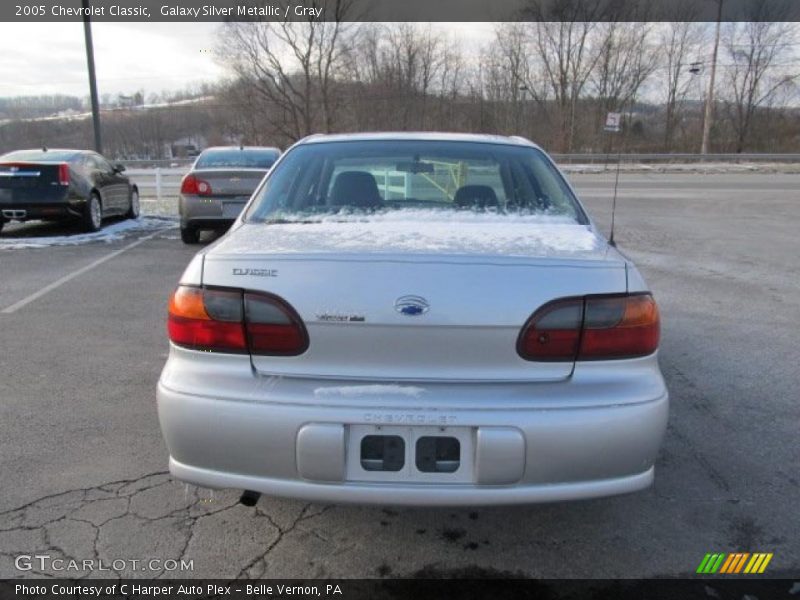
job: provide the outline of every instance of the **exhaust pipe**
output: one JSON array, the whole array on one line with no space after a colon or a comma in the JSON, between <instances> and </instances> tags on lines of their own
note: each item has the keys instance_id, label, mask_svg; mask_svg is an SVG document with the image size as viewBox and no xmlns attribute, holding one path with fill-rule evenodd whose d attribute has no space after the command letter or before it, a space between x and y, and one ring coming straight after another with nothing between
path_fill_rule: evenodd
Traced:
<instances>
[{"instance_id":1,"label":"exhaust pipe","mask_svg":"<svg viewBox=\"0 0 800 600\"><path fill-rule=\"evenodd\" d=\"M2 210L2 217L9 219L22 219L26 218L27 214L27 210L11 209L6 209Z\"/></svg>"},{"instance_id":2,"label":"exhaust pipe","mask_svg":"<svg viewBox=\"0 0 800 600\"><path fill-rule=\"evenodd\" d=\"M244 490L240 498L240 502L242 505L250 507L255 506L260 498L261 494L257 492L249 490Z\"/></svg>"}]
</instances>

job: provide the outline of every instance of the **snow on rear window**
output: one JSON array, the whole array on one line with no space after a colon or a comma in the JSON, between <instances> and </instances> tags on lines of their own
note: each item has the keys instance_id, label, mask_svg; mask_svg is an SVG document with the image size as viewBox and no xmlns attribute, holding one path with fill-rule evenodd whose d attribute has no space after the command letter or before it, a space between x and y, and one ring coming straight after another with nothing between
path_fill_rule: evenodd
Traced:
<instances>
[{"instance_id":1,"label":"snow on rear window","mask_svg":"<svg viewBox=\"0 0 800 600\"><path fill-rule=\"evenodd\" d=\"M506 256L538 256L552 254L582 254L598 249L602 242L587 225L577 224L572 218L556 215L511 215L420 209L406 209L370 214L351 214L317 215L311 218L297 217L252 224L236 232L235 245L242 251L260 251L273 253L339 252L448 254Z\"/></svg>"}]
</instances>

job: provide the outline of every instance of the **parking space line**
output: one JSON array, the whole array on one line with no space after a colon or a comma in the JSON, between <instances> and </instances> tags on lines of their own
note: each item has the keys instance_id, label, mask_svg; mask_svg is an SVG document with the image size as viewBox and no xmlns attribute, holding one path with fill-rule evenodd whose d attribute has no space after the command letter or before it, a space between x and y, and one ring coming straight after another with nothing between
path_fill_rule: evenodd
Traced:
<instances>
[{"instance_id":1,"label":"parking space line","mask_svg":"<svg viewBox=\"0 0 800 600\"><path fill-rule=\"evenodd\" d=\"M32 294L5 308L0 310L0 314L11 314L75 278L91 270L109 260L114 258L152 238L163 231L157 231L104 256L85 266L64 276L40 289Z\"/></svg>"}]
</instances>

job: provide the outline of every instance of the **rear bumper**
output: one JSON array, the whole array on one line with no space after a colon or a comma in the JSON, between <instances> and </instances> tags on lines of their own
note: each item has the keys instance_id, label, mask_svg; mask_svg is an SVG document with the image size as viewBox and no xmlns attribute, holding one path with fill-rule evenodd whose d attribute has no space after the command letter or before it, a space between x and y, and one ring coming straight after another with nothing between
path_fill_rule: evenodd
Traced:
<instances>
[{"instance_id":1,"label":"rear bumper","mask_svg":"<svg viewBox=\"0 0 800 600\"><path fill-rule=\"evenodd\" d=\"M53 219L77 217L81 215L81 209L82 203L64 200L55 202L20 202L0 203L0 216L5 220L23 220L46 219Z\"/></svg>"},{"instance_id":2,"label":"rear bumper","mask_svg":"<svg viewBox=\"0 0 800 600\"><path fill-rule=\"evenodd\" d=\"M159 419L170 454L170 471L176 478L205 487L249 489L267 494L324 502L417 505L493 505L571 500L627 493L645 488L653 482L653 466L666 428L669 398L654 357L618 362L604 381L596 363L566 382L547 384L432 384L420 399L380 394L335 399L314 392L332 382L255 376L246 357L213 357L174 348L157 388ZM414 473L413 458L403 473L378 481L353 466L353 433L368 428L419 434L463 435L469 451L461 477ZM630 362L629 381L611 381L622 373L619 362Z\"/></svg>"},{"instance_id":3,"label":"rear bumper","mask_svg":"<svg viewBox=\"0 0 800 600\"><path fill-rule=\"evenodd\" d=\"M170 457L169 464L170 473L177 479L198 485L217 489L230 488L256 491L273 496L300 499L312 502L344 504L348 503L405 506L487 506L554 502L595 498L631 493L645 489L651 485L654 479L654 466L640 473L611 479L536 485L490 486L436 486L428 484L401 485L395 484L352 482L340 484L264 478L213 471L185 465Z\"/></svg>"},{"instance_id":4,"label":"rear bumper","mask_svg":"<svg viewBox=\"0 0 800 600\"><path fill-rule=\"evenodd\" d=\"M180 195L179 210L182 227L189 227L215 229L229 227L234 221L247 202L239 200L228 200L224 198L206 197L187 195Z\"/></svg>"}]
</instances>

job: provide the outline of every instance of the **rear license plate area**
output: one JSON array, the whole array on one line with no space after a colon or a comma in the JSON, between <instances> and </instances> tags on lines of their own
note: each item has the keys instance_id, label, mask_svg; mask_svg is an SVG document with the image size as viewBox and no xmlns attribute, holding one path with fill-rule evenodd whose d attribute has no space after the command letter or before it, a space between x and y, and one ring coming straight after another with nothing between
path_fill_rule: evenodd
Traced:
<instances>
[{"instance_id":1,"label":"rear license plate area","mask_svg":"<svg viewBox=\"0 0 800 600\"><path fill-rule=\"evenodd\" d=\"M236 218L241 212L244 206L244 202L224 202L223 205L223 218Z\"/></svg>"},{"instance_id":2,"label":"rear license plate area","mask_svg":"<svg viewBox=\"0 0 800 600\"><path fill-rule=\"evenodd\" d=\"M352 481L467 483L473 480L474 463L473 459L474 439L473 429L466 427L417 427L366 425L350 425L348 434L346 479Z\"/></svg>"},{"instance_id":3,"label":"rear license plate area","mask_svg":"<svg viewBox=\"0 0 800 600\"><path fill-rule=\"evenodd\" d=\"M394 435L366 435L361 439L360 462L363 469L367 471L382 471L393 472L400 471L405 465L405 442L402 437Z\"/></svg>"}]
</instances>

